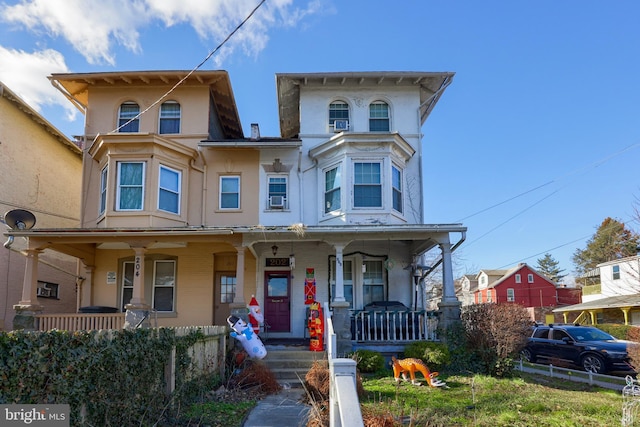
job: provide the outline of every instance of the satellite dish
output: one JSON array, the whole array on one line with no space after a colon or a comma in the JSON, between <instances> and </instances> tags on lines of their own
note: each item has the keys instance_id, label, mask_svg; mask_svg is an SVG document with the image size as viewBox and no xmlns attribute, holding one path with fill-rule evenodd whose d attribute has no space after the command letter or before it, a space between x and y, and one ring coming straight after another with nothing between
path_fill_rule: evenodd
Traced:
<instances>
[{"instance_id":1,"label":"satellite dish","mask_svg":"<svg viewBox=\"0 0 640 427\"><path fill-rule=\"evenodd\" d=\"M20 209L16 209L7 212L4 216L4 220L8 226L12 229L22 230L26 230L31 229L35 225L36 221L34 214L26 210Z\"/></svg>"}]
</instances>

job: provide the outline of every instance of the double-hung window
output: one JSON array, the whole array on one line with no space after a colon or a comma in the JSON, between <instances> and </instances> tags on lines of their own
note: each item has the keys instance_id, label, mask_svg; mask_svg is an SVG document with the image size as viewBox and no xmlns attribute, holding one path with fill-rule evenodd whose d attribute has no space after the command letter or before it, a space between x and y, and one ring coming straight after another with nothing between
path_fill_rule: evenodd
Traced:
<instances>
[{"instance_id":1,"label":"double-hung window","mask_svg":"<svg viewBox=\"0 0 640 427\"><path fill-rule=\"evenodd\" d=\"M340 166L335 167L325 171L325 184L324 199L325 203L324 212L327 213L341 209L341 177Z\"/></svg>"},{"instance_id":2,"label":"double-hung window","mask_svg":"<svg viewBox=\"0 0 640 427\"><path fill-rule=\"evenodd\" d=\"M220 198L219 203L220 209L240 209L240 176L222 176L220 179Z\"/></svg>"},{"instance_id":3,"label":"double-hung window","mask_svg":"<svg viewBox=\"0 0 640 427\"><path fill-rule=\"evenodd\" d=\"M515 283L521 283L521 274L516 274L515 277Z\"/></svg>"},{"instance_id":4,"label":"double-hung window","mask_svg":"<svg viewBox=\"0 0 640 427\"><path fill-rule=\"evenodd\" d=\"M613 265L612 268L612 276L613 280L617 280L620 279L620 265Z\"/></svg>"},{"instance_id":5,"label":"double-hung window","mask_svg":"<svg viewBox=\"0 0 640 427\"><path fill-rule=\"evenodd\" d=\"M180 104L175 101L167 101L162 104L160 108L159 127L159 134L176 134L180 132L180 123L181 115Z\"/></svg>"},{"instance_id":6,"label":"double-hung window","mask_svg":"<svg viewBox=\"0 0 640 427\"><path fill-rule=\"evenodd\" d=\"M159 180L158 209L164 211L176 214L180 214L180 199L181 177L181 172L161 165L159 173Z\"/></svg>"},{"instance_id":7,"label":"double-hung window","mask_svg":"<svg viewBox=\"0 0 640 427\"><path fill-rule=\"evenodd\" d=\"M329 106L329 125L332 130L340 130L336 129L335 122L336 120L345 121L348 126L349 114L349 108L347 103L339 101L335 101L337 102L332 102Z\"/></svg>"},{"instance_id":8,"label":"double-hung window","mask_svg":"<svg viewBox=\"0 0 640 427\"><path fill-rule=\"evenodd\" d=\"M117 206L117 210L124 211L135 211L143 209L144 190L145 162L118 162L118 185L116 201Z\"/></svg>"},{"instance_id":9,"label":"double-hung window","mask_svg":"<svg viewBox=\"0 0 640 427\"><path fill-rule=\"evenodd\" d=\"M534 275L532 274L528 274L528 283L534 283Z\"/></svg>"},{"instance_id":10,"label":"double-hung window","mask_svg":"<svg viewBox=\"0 0 640 427\"><path fill-rule=\"evenodd\" d=\"M121 309L124 313L125 309L125 306L130 303L133 293L134 265L134 261L128 261L123 263L122 288L122 300Z\"/></svg>"},{"instance_id":11,"label":"double-hung window","mask_svg":"<svg viewBox=\"0 0 640 427\"><path fill-rule=\"evenodd\" d=\"M362 163L354 163L354 207L359 208L382 207L382 193L381 170L381 164L377 162L373 163Z\"/></svg>"},{"instance_id":12,"label":"double-hung window","mask_svg":"<svg viewBox=\"0 0 640 427\"><path fill-rule=\"evenodd\" d=\"M120 105L118 121L118 132L139 132L139 117L140 109L138 104L134 102L126 102Z\"/></svg>"},{"instance_id":13,"label":"double-hung window","mask_svg":"<svg viewBox=\"0 0 640 427\"><path fill-rule=\"evenodd\" d=\"M101 170L100 191L100 195L99 214L102 215L105 213L106 209L107 188L108 178L108 167L106 166Z\"/></svg>"},{"instance_id":14,"label":"double-hung window","mask_svg":"<svg viewBox=\"0 0 640 427\"><path fill-rule=\"evenodd\" d=\"M387 103L381 101L377 101L369 104L369 132L388 132L390 128L389 107Z\"/></svg>"},{"instance_id":15,"label":"double-hung window","mask_svg":"<svg viewBox=\"0 0 640 427\"><path fill-rule=\"evenodd\" d=\"M392 170L392 197L393 209L401 213L403 212L402 189L402 171L393 165Z\"/></svg>"},{"instance_id":16,"label":"double-hung window","mask_svg":"<svg viewBox=\"0 0 640 427\"><path fill-rule=\"evenodd\" d=\"M170 312L174 311L175 285L176 262L172 260L154 260L153 287L153 308L159 312Z\"/></svg>"},{"instance_id":17,"label":"double-hung window","mask_svg":"<svg viewBox=\"0 0 640 427\"><path fill-rule=\"evenodd\" d=\"M283 209L287 208L287 176L278 176L274 175L268 177L268 209Z\"/></svg>"},{"instance_id":18,"label":"double-hung window","mask_svg":"<svg viewBox=\"0 0 640 427\"><path fill-rule=\"evenodd\" d=\"M515 292L514 288L507 288L507 301L510 302L514 302L515 300Z\"/></svg>"}]
</instances>

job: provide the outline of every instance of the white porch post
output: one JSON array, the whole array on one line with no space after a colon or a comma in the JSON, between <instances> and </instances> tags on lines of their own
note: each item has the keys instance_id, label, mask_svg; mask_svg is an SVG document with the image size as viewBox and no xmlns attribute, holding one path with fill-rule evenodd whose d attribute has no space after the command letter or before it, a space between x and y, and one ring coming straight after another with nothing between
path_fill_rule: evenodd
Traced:
<instances>
[{"instance_id":1,"label":"white porch post","mask_svg":"<svg viewBox=\"0 0 640 427\"><path fill-rule=\"evenodd\" d=\"M438 305L439 311L439 328L446 330L455 323L460 322L461 304L455 295L451 254L451 245L448 240L439 244L442 252L443 280L443 286L442 299Z\"/></svg>"},{"instance_id":2,"label":"white porch post","mask_svg":"<svg viewBox=\"0 0 640 427\"><path fill-rule=\"evenodd\" d=\"M13 329L21 329L30 330L37 329L35 315L42 311L43 307L37 303L37 282L38 260L39 250L29 249L27 251L25 272L23 282L23 287L21 301L12 307L17 311L13 321Z\"/></svg>"},{"instance_id":3,"label":"white porch post","mask_svg":"<svg viewBox=\"0 0 640 427\"><path fill-rule=\"evenodd\" d=\"M335 250L336 254L335 289L335 294L333 300L335 302L345 302L344 291L343 261L343 252L344 246L340 245L334 245Z\"/></svg>"},{"instance_id":4,"label":"white porch post","mask_svg":"<svg viewBox=\"0 0 640 427\"><path fill-rule=\"evenodd\" d=\"M129 303L125 305L126 311L124 329L135 329L141 327L150 327L149 313L150 307L146 301L145 296L145 258L146 248L142 247L132 247L135 253L134 260L134 271L132 297Z\"/></svg>"}]
</instances>

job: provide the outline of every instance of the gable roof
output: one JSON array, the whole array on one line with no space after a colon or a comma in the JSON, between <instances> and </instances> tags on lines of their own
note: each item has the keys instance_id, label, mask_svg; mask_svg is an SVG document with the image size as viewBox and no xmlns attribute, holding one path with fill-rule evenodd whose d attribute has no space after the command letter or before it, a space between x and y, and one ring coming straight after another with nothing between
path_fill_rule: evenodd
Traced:
<instances>
[{"instance_id":1,"label":"gable roof","mask_svg":"<svg viewBox=\"0 0 640 427\"><path fill-rule=\"evenodd\" d=\"M12 91L4 84L0 81L0 96L12 104L16 108L21 111L50 134L63 145L79 156L83 155L80 147L43 117L16 94Z\"/></svg>"},{"instance_id":2,"label":"gable roof","mask_svg":"<svg viewBox=\"0 0 640 427\"><path fill-rule=\"evenodd\" d=\"M300 129L300 87L327 87L370 86L383 87L414 86L420 89L420 113L421 125L424 123L444 91L452 81L455 73L451 72L330 72L328 73L276 73L276 85L278 101L281 137L286 138L298 137Z\"/></svg>"},{"instance_id":3,"label":"gable roof","mask_svg":"<svg viewBox=\"0 0 640 427\"><path fill-rule=\"evenodd\" d=\"M508 279L522 269L526 267L534 274L551 284L555 287L557 287L556 283L555 283L542 274L538 272L533 268L525 263L521 263L516 266L510 269L505 271L505 273L502 277L488 285L488 288L494 288L502 283Z\"/></svg>"}]
</instances>

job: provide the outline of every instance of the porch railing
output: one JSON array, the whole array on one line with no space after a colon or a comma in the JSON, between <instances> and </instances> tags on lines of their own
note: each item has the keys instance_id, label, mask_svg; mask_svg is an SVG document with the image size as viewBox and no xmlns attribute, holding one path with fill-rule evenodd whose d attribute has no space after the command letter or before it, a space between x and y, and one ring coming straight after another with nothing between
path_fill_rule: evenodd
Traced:
<instances>
[{"instance_id":1,"label":"porch railing","mask_svg":"<svg viewBox=\"0 0 640 427\"><path fill-rule=\"evenodd\" d=\"M125 313L68 313L66 314L39 314L35 316L37 324L36 327L38 331L47 331L53 329L71 331L119 329L122 329L125 321Z\"/></svg>"},{"instance_id":2,"label":"porch railing","mask_svg":"<svg viewBox=\"0 0 640 427\"><path fill-rule=\"evenodd\" d=\"M359 342L394 341L422 341L426 340L431 341L437 340L436 332L437 326L437 319L433 313L422 310L420 311L375 311L359 310L352 313L351 329L352 339Z\"/></svg>"}]
</instances>

